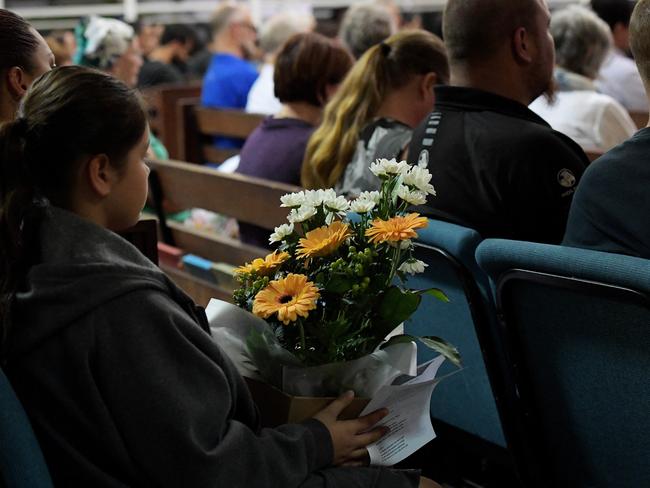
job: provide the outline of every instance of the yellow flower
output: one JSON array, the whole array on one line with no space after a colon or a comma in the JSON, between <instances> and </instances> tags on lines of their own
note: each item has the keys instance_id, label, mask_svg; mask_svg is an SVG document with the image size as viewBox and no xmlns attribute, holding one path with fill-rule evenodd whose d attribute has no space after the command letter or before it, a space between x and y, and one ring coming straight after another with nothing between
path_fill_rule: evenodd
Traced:
<instances>
[{"instance_id":1,"label":"yellow flower","mask_svg":"<svg viewBox=\"0 0 650 488\"><path fill-rule=\"evenodd\" d=\"M248 263L236 269L234 273L241 274L246 274L254 272L264 276L268 275L275 271L278 267L290 257L289 253L276 251L263 258L254 259L251 263Z\"/></svg>"},{"instance_id":2,"label":"yellow flower","mask_svg":"<svg viewBox=\"0 0 650 488\"><path fill-rule=\"evenodd\" d=\"M323 226L308 232L304 238L300 239L299 244L299 248L297 252L297 256L306 258L326 256L332 253L339 248L342 243L351 235L348 225L336 220L328 226Z\"/></svg>"},{"instance_id":3,"label":"yellow flower","mask_svg":"<svg viewBox=\"0 0 650 488\"><path fill-rule=\"evenodd\" d=\"M298 316L308 317L309 311L315 309L319 294L318 289L313 283L308 281L306 275L296 274L289 274L283 279L271 281L268 286L256 295L253 305L253 314L266 319L277 312L279 320L286 325L297 320Z\"/></svg>"},{"instance_id":4,"label":"yellow flower","mask_svg":"<svg viewBox=\"0 0 650 488\"><path fill-rule=\"evenodd\" d=\"M386 221L378 219L372 222L372 227L366 230L365 235L370 238L371 243L392 242L402 241L408 239L417 238L417 234L414 229L425 228L428 224L428 220L416 213L412 213L405 216L396 216Z\"/></svg>"}]
</instances>

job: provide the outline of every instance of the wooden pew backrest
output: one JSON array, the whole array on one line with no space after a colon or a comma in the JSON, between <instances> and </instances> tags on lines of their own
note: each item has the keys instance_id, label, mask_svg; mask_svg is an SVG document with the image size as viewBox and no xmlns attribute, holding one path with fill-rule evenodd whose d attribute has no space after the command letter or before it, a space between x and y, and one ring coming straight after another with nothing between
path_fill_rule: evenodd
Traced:
<instances>
[{"instance_id":1,"label":"wooden pew backrest","mask_svg":"<svg viewBox=\"0 0 650 488\"><path fill-rule=\"evenodd\" d=\"M179 159L200 164L205 162L220 163L239 152L235 149L219 149L213 146L213 138L219 136L246 139L263 120L265 116L257 114L251 114L238 110L218 109L201 107L199 98L186 98L179 102L180 117L183 122L181 133L182 143Z\"/></svg>"},{"instance_id":2,"label":"wooden pew backrest","mask_svg":"<svg viewBox=\"0 0 650 488\"><path fill-rule=\"evenodd\" d=\"M214 169L194 164L176 161L149 161L151 170L150 189L156 203L162 238L165 243L176 246L207 259L217 262L223 262L237 266L266 254L268 250L249 245L228 237L190 228L166 219L161 204L163 198L171 205L178 208L201 208L234 218L239 221L259 226L270 231L280 224L285 223L288 210L280 207L280 197L284 194L300 190L299 188L286 184L239 175L222 173Z\"/></svg>"},{"instance_id":3,"label":"wooden pew backrest","mask_svg":"<svg viewBox=\"0 0 650 488\"><path fill-rule=\"evenodd\" d=\"M180 118L181 113L177 109L178 104L181 99L200 97L201 91L201 83L193 83L184 85L162 85L142 90L142 94L149 107L149 120L150 126L154 132L160 139L165 146L169 153L171 159L180 158L180 150L178 134L182 127L182 122Z\"/></svg>"},{"instance_id":4,"label":"wooden pew backrest","mask_svg":"<svg viewBox=\"0 0 650 488\"><path fill-rule=\"evenodd\" d=\"M644 128L648 125L649 117L649 113L647 112L630 112L630 116L636 125L638 129Z\"/></svg>"}]
</instances>

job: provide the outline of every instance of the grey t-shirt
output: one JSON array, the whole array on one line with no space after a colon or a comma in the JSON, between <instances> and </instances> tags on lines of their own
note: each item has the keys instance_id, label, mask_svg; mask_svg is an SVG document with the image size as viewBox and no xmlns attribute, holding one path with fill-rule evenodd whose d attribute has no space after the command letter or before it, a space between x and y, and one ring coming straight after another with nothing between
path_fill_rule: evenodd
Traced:
<instances>
[{"instance_id":1,"label":"grey t-shirt","mask_svg":"<svg viewBox=\"0 0 650 488\"><path fill-rule=\"evenodd\" d=\"M412 128L392 119L380 118L367 125L361 132L354 155L336 186L337 192L352 197L359 195L362 191L371 191L380 189L381 182L369 169L370 164L377 159L385 158L387 159L398 158L409 144L412 134Z\"/></svg>"}]
</instances>

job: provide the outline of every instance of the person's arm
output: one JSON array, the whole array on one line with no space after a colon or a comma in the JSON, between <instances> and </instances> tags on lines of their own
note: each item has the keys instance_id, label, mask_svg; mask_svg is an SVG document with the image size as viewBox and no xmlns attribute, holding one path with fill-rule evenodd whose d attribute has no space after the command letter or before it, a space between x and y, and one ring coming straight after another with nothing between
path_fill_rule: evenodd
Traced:
<instances>
[{"instance_id":1,"label":"person's arm","mask_svg":"<svg viewBox=\"0 0 650 488\"><path fill-rule=\"evenodd\" d=\"M126 450L152 485L167 487L187 486L192 487L295 487L300 485L310 473L331 463L333 454L332 441L327 429L320 421L312 420L300 425L286 425L279 428L256 431L256 411L242 379L212 340L175 302L160 292L143 291L130 294L106 305L96 318L96 355L93 359L97 373L97 382Z\"/></svg>"}]
</instances>

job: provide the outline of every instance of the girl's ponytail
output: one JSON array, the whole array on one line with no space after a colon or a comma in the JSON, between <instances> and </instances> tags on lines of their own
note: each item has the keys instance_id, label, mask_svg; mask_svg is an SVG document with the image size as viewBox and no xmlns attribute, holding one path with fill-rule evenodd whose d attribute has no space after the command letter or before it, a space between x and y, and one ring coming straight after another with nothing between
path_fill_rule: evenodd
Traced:
<instances>
[{"instance_id":1,"label":"girl's ponytail","mask_svg":"<svg viewBox=\"0 0 650 488\"><path fill-rule=\"evenodd\" d=\"M0 128L0 336L0 345L4 345L9 331L9 313L13 296L18 288L37 251L34 247L37 240L35 236L45 205L44 199L37 197L28 159L25 151L29 125L27 119L19 118L14 121L5 123Z\"/></svg>"}]
</instances>

